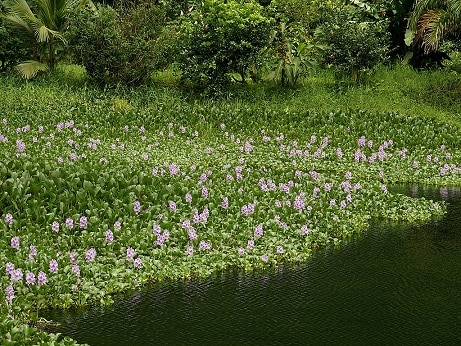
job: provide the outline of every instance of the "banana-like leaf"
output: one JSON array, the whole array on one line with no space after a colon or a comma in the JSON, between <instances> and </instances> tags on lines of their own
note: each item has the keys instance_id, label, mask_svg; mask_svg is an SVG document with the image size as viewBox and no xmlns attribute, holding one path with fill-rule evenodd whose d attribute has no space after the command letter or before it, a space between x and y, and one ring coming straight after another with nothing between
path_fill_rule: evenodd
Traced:
<instances>
[{"instance_id":1,"label":"banana-like leaf","mask_svg":"<svg viewBox=\"0 0 461 346\"><path fill-rule=\"evenodd\" d=\"M34 60L30 60L24 62L17 65L16 68L23 78L28 79L34 78L38 72L45 72L49 70L48 66L44 64Z\"/></svg>"}]
</instances>

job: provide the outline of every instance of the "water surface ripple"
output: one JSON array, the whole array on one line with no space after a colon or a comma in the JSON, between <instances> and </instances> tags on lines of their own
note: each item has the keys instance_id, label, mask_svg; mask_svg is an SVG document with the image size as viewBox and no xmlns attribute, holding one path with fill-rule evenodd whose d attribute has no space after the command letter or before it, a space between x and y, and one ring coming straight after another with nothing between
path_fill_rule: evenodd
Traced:
<instances>
[{"instance_id":1,"label":"water surface ripple","mask_svg":"<svg viewBox=\"0 0 461 346\"><path fill-rule=\"evenodd\" d=\"M363 236L339 247L328 249L315 255L312 260L302 266L278 268L275 272L250 274L231 273L203 280L169 283L143 289L128 297L120 297L113 306L106 308L89 308L78 310L47 312L46 317L63 323L59 332L94 346L103 345L328 345L461 345L461 194L459 189L407 189L406 193L436 199L444 198L449 201L448 215L443 219L421 226L407 226L387 224L375 225Z\"/></svg>"}]
</instances>

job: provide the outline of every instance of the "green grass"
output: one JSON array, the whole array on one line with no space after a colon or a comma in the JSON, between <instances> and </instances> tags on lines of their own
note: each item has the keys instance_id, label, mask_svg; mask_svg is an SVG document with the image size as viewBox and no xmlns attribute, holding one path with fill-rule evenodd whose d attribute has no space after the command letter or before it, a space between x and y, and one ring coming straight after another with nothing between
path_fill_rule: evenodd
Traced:
<instances>
[{"instance_id":1,"label":"green grass","mask_svg":"<svg viewBox=\"0 0 461 346\"><path fill-rule=\"evenodd\" d=\"M233 268L247 271L275 267L283 263L306 261L315 249L327 246L338 246L366 229L371 218L424 222L445 212L445 204L388 193L386 185L400 183L461 186L459 80L457 75L439 71L419 73L398 65L394 70L381 69L357 86L335 80L330 70L313 73L297 87L285 89L269 83L234 86L224 98L213 100L203 98L195 91L179 86L170 71L156 76L152 85L131 89L119 86L100 90L87 84L82 70L75 67L60 68L53 76L43 76L33 82L25 82L11 75L0 78L0 120L7 119L0 124L0 211L0 290L1 343L12 338L12 332L18 340L37 340L51 337L26 328L21 322L34 322L40 308L111 303L113 294L154 281L202 276ZM6 272L8 262L23 270L24 278L14 282L15 296L10 303L6 299L6 290L12 279ZM39 271L47 275L47 284L39 285L25 283L26 273L33 273L37 280ZM186 220L193 220L194 215L203 219L192 224L198 236L197 240L190 235ZM57 273L50 271L49 262L56 259L60 268ZM157 243L166 230L170 234L164 245ZM114 242L105 239L108 228L114 232ZM302 200L305 208L295 209L294 203ZM12 246L14 236L20 240L19 249ZM126 258L130 248L134 249L134 259ZM87 259L92 248L97 252L94 259ZM229 202L229 208L221 207L225 196ZM30 244L36 247L37 255L31 255ZM71 228L65 225L70 218L75 225ZM59 231L53 230L53 223L59 223ZM143 262L138 269L133 259ZM181 173L169 173L177 166ZM121 229L115 228L115 222L121 222ZM78 226L86 219L87 226ZM254 234L262 228L263 235ZM159 227L160 235L152 232Z\"/></svg>"}]
</instances>

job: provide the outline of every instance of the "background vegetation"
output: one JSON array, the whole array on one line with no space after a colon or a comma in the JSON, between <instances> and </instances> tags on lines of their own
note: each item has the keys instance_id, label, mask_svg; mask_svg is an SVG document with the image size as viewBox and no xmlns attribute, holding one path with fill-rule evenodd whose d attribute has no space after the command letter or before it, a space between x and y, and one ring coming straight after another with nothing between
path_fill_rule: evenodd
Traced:
<instances>
[{"instance_id":1,"label":"background vegetation","mask_svg":"<svg viewBox=\"0 0 461 346\"><path fill-rule=\"evenodd\" d=\"M2 0L0 27L0 57L3 71L16 66L25 78L31 78L41 71L53 70L57 63L75 63L84 67L89 81L101 85L135 85L151 83L153 74L169 68L175 71L175 80L195 89L205 89L208 95L219 94L233 83L258 82L270 80L285 86L294 86L309 69L333 69L339 78L348 77L355 83L381 65L393 66L400 63L408 63L417 68L441 67L444 62L452 60L459 66L460 22L460 6L458 0L444 1L378 0L372 1L350 0L307 1L299 0L231 0L180 1L162 0L152 1L128 0L109 2L72 1Z\"/></svg>"}]
</instances>

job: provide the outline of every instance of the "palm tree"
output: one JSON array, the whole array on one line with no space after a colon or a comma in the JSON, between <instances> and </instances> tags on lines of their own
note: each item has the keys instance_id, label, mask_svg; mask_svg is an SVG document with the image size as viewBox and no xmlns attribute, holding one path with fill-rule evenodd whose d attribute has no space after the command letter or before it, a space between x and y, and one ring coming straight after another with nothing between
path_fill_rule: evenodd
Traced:
<instances>
[{"instance_id":1,"label":"palm tree","mask_svg":"<svg viewBox=\"0 0 461 346\"><path fill-rule=\"evenodd\" d=\"M447 33L454 32L461 30L461 0L417 0L409 17L408 25L415 35L415 41L421 44L424 49L425 53L437 50L438 46L442 39Z\"/></svg>"},{"instance_id":2,"label":"palm tree","mask_svg":"<svg viewBox=\"0 0 461 346\"><path fill-rule=\"evenodd\" d=\"M17 68L23 77L27 79L33 78L40 71L46 71L55 69L56 59L56 50L58 42L66 43L63 33L66 27L66 23L70 14L83 7L91 1L87 0L28 0L6 0L4 4L6 9L6 13L3 18L9 24L16 30L16 32L26 38L31 45L39 58L38 60L29 60L18 65Z\"/></svg>"}]
</instances>

